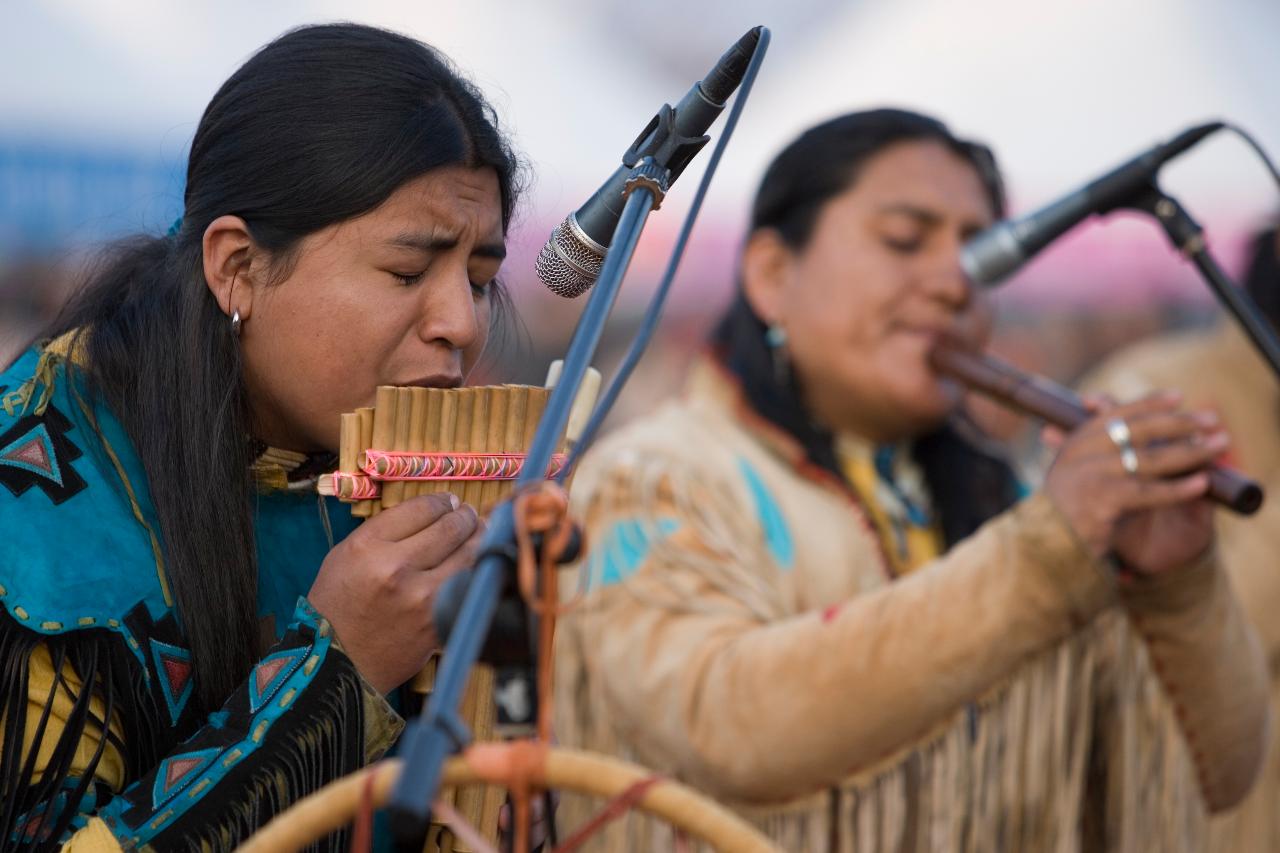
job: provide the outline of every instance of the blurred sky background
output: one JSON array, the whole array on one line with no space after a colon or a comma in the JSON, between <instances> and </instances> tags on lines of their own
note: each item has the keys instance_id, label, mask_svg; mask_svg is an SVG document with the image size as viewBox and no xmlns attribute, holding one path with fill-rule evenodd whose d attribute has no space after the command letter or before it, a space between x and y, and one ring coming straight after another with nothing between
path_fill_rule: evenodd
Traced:
<instances>
[{"instance_id":1,"label":"blurred sky background","mask_svg":"<svg viewBox=\"0 0 1280 853\"><path fill-rule=\"evenodd\" d=\"M99 0L10 0L0 6L0 362L55 310L84 260L103 241L135 231L164 231L180 212L185 155L201 113L216 88L254 50L293 25L352 19L400 30L439 47L485 90L528 163L532 180L512 236L514 251L503 272L529 334L504 348L494 371L530 381L565 340L582 305L545 294L532 275L532 258L552 227L594 190L659 104L677 100L747 28L762 22L773 30L773 42L750 102L716 179L677 284L671 311L623 413L669 390L732 287L734 257L756 182L772 154L804 128L840 112L880 105L913 107L944 118L957 132L991 143L1003 165L1015 214L1042 204L1186 126L1217 116L1239 123L1280 156L1280 3L1275 0L1073 0L1066 2L907 0L649 0L474 0L443 2L301 0L152 3ZM1207 322L1216 311L1206 291L1146 218L1121 215L1088 223L1057 243L1001 291L998 349L1029 366L1068 380L1109 348L1165 326ZM1207 228L1212 249L1238 275L1243 243L1277 208L1277 189L1243 143L1222 133L1166 168L1163 181ZM688 171L651 222L617 311L603 366L621 349L654 282L707 157Z\"/></svg>"}]
</instances>

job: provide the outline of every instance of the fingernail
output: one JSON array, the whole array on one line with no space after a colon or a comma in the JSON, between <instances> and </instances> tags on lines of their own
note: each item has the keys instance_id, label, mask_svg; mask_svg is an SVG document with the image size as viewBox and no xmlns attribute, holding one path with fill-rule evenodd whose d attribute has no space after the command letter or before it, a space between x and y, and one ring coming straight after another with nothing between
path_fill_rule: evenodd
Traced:
<instances>
[{"instance_id":1,"label":"fingernail","mask_svg":"<svg viewBox=\"0 0 1280 853\"><path fill-rule=\"evenodd\" d=\"M1206 445L1213 450L1222 450L1227 448L1230 444L1230 436L1224 431L1218 431L1211 434L1206 441Z\"/></svg>"},{"instance_id":2,"label":"fingernail","mask_svg":"<svg viewBox=\"0 0 1280 853\"><path fill-rule=\"evenodd\" d=\"M1201 425L1207 427L1216 426L1219 422L1219 418L1216 412L1209 410L1202 410L1194 413L1193 418Z\"/></svg>"},{"instance_id":3,"label":"fingernail","mask_svg":"<svg viewBox=\"0 0 1280 853\"><path fill-rule=\"evenodd\" d=\"M448 495L451 506L454 510L458 509L460 505L460 501L458 497L454 493L449 493Z\"/></svg>"},{"instance_id":4,"label":"fingernail","mask_svg":"<svg viewBox=\"0 0 1280 853\"><path fill-rule=\"evenodd\" d=\"M1182 400L1182 393L1175 389L1169 389L1162 392L1161 398L1169 402L1178 402Z\"/></svg>"}]
</instances>

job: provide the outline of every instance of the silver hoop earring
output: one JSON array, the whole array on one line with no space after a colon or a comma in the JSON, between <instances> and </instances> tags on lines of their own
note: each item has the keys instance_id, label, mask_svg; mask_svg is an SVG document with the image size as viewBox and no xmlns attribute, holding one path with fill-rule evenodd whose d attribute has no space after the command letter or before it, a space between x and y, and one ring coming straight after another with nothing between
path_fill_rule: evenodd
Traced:
<instances>
[{"instance_id":1,"label":"silver hoop earring","mask_svg":"<svg viewBox=\"0 0 1280 853\"><path fill-rule=\"evenodd\" d=\"M231 334L236 338L240 337L243 322L238 309L234 309L230 321Z\"/></svg>"}]
</instances>

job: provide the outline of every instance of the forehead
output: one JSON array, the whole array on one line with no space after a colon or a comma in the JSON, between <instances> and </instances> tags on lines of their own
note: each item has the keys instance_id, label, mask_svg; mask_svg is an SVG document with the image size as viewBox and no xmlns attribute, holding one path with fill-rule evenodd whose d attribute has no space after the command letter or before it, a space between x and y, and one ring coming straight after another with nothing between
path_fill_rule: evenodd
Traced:
<instances>
[{"instance_id":1,"label":"forehead","mask_svg":"<svg viewBox=\"0 0 1280 853\"><path fill-rule=\"evenodd\" d=\"M501 242L503 235L501 196L497 174L493 169L450 166L432 171L412 179L399 188L378 208L361 218L365 226L380 231L409 227L420 229L427 228L439 237Z\"/></svg>"},{"instance_id":2,"label":"forehead","mask_svg":"<svg viewBox=\"0 0 1280 853\"><path fill-rule=\"evenodd\" d=\"M904 205L929 211L945 218L975 223L989 223L993 217L990 200L978 172L970 162L937 141L911 141L893 144L863 163L853 184L845 194L850 205L875 211L896 205Z\"/></svg>"}]
</instances>

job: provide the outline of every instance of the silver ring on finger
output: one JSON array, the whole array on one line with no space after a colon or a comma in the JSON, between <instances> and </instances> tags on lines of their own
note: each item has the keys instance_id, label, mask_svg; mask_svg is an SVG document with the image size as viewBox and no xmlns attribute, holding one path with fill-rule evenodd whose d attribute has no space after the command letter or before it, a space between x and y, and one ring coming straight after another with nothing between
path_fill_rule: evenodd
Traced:
<instances>
[{"instance_id":1,"label":"silver ring on finger","mask_svg":"<svg viewBox=\"0 0 1280 853\"><path fill-rule=\"evenodd\" d=\"M1119 451L1121 464L1125 471L1130 475L1136 475L1139 467L1139 459L1132 443L1132 434L1126 421L1119 417L1113 417L1106 422L1107 435Z\"/></svg>"}]
</instances>

